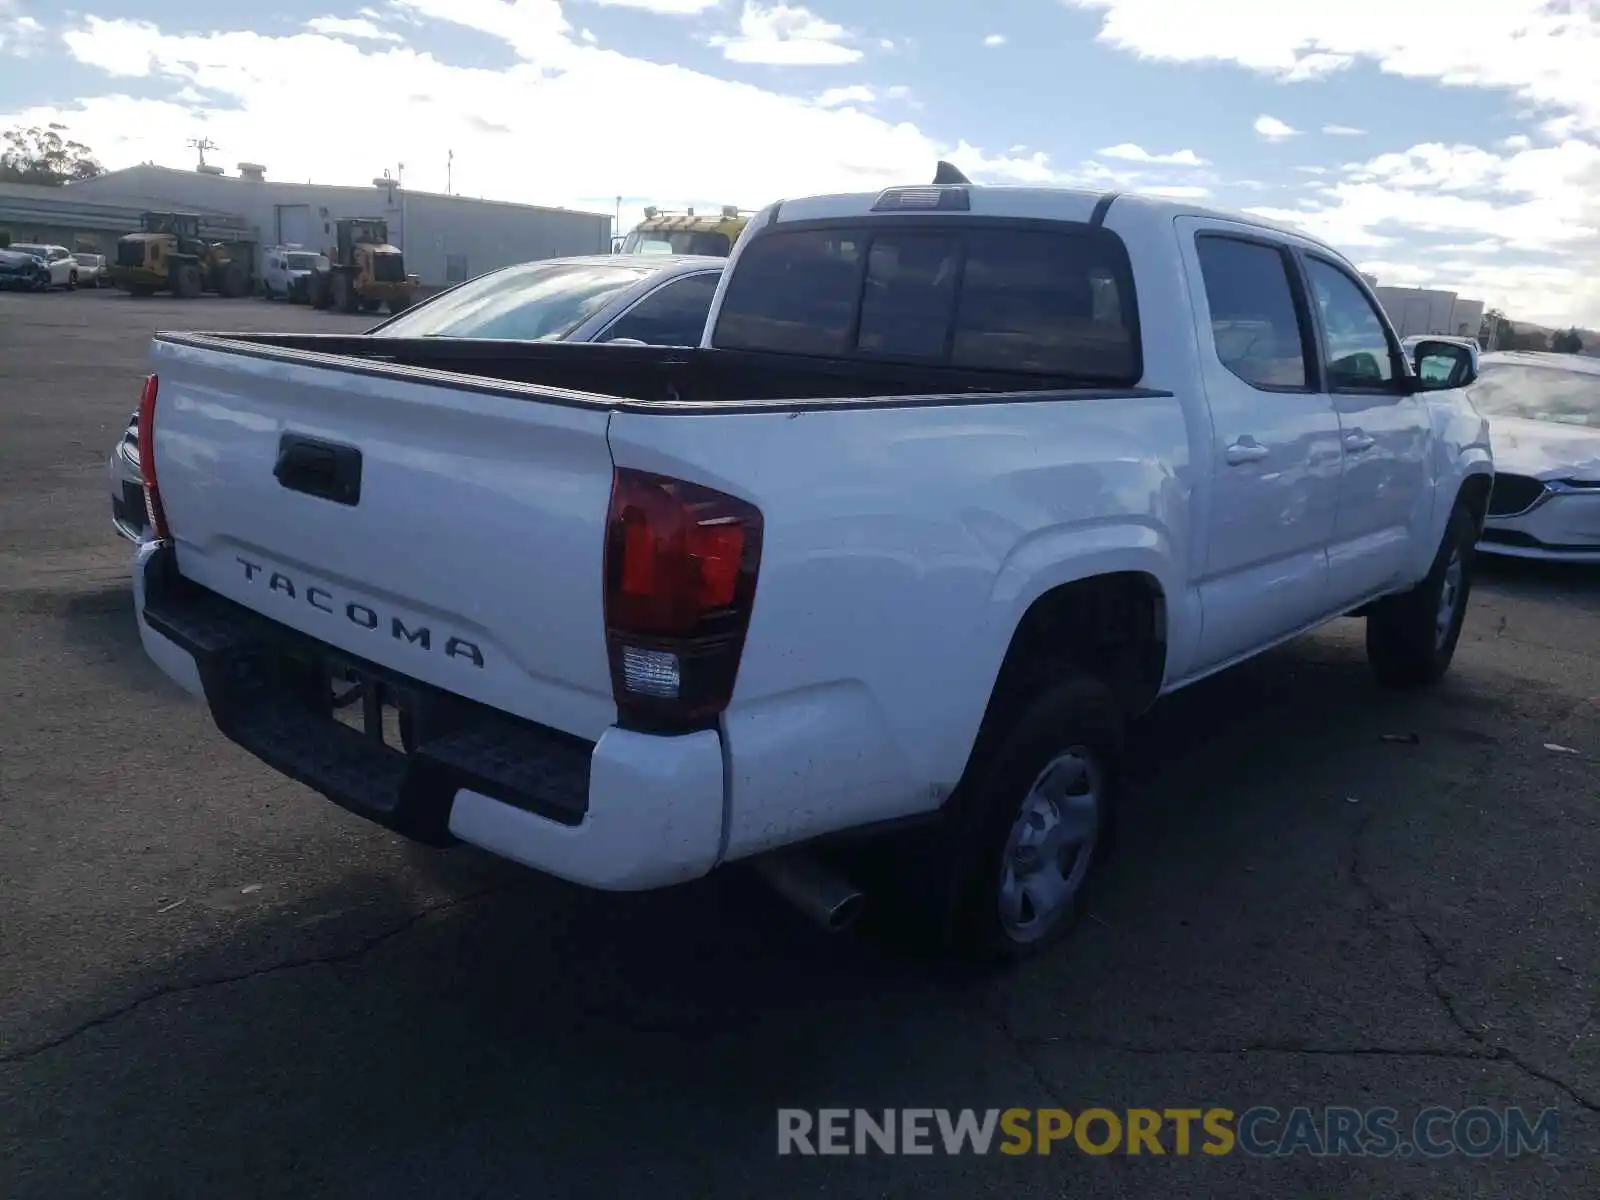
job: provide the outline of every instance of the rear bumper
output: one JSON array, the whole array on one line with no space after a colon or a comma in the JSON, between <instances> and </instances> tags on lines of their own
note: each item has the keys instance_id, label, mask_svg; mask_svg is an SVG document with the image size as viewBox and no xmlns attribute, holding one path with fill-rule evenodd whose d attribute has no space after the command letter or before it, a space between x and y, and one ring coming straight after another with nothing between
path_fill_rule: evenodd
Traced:
<instances>
[{"instance_id":1,"label":"rear bumper","mask_svg":"<svg viewBox=\"0 0 1600 1200\"><path fill-rule=\"evenodd\" d=\"M333 649L184 580L170 547L147 542L139 551L133 575L141 639L150 659L189 693L206 702L220 731L275 769L378 824L430 845L460 840L569 881L606 890L643 890L703 876L719 859L724 823L724 772L719 734L709 731L668 739L610 728L595 744L509 716L342 654L336 655L407 698L414 734L408 753L389 747L334 719L317 686Z\"/></svg>"}]
</instances>

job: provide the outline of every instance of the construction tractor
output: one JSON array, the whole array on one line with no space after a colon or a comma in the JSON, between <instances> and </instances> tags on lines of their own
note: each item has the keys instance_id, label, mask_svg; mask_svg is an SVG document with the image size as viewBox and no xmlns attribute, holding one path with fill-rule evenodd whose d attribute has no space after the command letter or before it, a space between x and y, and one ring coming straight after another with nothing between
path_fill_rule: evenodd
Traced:
<instances>
[{"instance_id":1,"label":"construction tractor","mask_svg":"<svg viewBox=\"0 0 1600 1200\"><path fill-rule=\"evenodd\" d=\"M317 270L308 278L307 295L314 308L347 312L375 312L386 303L389 313L401 312L412 303L420 283L419 276L406 274L402 252L388 242L386 221L378 218L345 218L334 221L335 243L324 251L328 266Z\"/></svg>"},{"instance_id":2,"label":"construction tractor","mask_svg":"<svg viewBox=\"0 0 1600 1200\"><path fill-rule=\"evenodd\" d=\"M692 207L681 213L650 207L644 209L644 218L622 241L614 252L625 254L643 253L704 255L726 257L754 213L731 205L723 207L718 215L697 215Z\"/></svg>"},{"instance_id":3,"label":"construction tractor","mask_svg":"<svg viewBox=\"0 0 1600 1200\"><path fill-rule=\"evenodd\" d=\"M177 298L196 298L206 291L235 299L252 291L255 243L236 236L214 241L203 236L202 219L196 214L151 211L141 215L141 232L126 235L118 240L116 257L108 272L113 285L138 297L168 290Z\"/></svg>"}]
</instances>

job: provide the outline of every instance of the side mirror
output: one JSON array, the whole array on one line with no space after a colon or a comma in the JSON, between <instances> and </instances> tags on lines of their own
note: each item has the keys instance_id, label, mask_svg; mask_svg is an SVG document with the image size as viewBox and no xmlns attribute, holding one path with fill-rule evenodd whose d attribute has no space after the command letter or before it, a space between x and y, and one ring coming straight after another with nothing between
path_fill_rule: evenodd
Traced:
<instances>
[{"instance_id":1,"label":"side mirror","mask_svg":"<svg viewBox=\"0 0 1600 1200\"><path fill-rule=\"evenodd\" d=\"M1477 379L1479 368L1478 346L1441 340L1422 340L1413 347L1413 363L1416 375L1418 391L1445 390L1470 386Z\"/></svg>"}]
</instances>

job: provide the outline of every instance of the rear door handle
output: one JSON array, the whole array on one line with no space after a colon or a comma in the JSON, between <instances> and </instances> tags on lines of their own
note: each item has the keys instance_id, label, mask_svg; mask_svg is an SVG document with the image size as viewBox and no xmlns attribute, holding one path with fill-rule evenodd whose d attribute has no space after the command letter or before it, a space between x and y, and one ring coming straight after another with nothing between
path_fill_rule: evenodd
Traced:
<instances>
[{"instance_id":1,"label":"rear door handle","mask_svg":"<svg viewBox=\"0 0 1600 1200\"><path fill-rule=\"evenodd\" d=\"M1372 448L1376 443L1375 439L1365 434L1359 429L1354 429L1345 436L1344 443L1346 450L1357 453Z\"/></svg>"},{"instance_id":2,"label":"rear door handle","mask_svg":"<svg viewBox=\"0 0 1600 1200\"><path fill-rule=\"evenodd\" d=\"M359 505L363 456L358 448L291 433L283 433L273 474L283 488L349 506Z\"/></svg>"},{"instance_id":3,"label":"rear door handle","mask_svg":"<svg viewBox=\"0 0 1600 1200\"><path fill-rule=\"evenodd\" d=\"M1225 457L1229 465L1240 465L1265 459L1269 453L1268 448L1255 442L1252 438L1245 436L1233 442L1226 448Z\"/></svg>"}]
</instances>

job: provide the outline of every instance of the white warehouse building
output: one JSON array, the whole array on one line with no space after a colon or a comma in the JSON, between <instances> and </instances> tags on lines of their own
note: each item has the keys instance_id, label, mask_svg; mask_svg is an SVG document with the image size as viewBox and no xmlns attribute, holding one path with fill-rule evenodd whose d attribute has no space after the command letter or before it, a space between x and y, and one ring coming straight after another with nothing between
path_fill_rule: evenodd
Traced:
<instances>
[{"instance_id":1,"label":"white warehouse building","mask_svg":"<svg viewBox=\"0 0 1600 1200\"><path fill-rule=\"evenodd\" d=\"M1485 306L1483 301L1463 299L1454 291L1375 285L1375 294L1401 337L1416 335L1444 335L1477 338Z\"/></svg>"},{"instance_id":2,"label":"white warehouse building","mask_svg":"<svg viewBox=\"0 0 1600 1200\"><path fill-rule=\"evenodd\" d=\"M382 218L387 222L390 242L403 252L407 272L418 275L424 288L440 288L513 263L560 256L606 253L611 249L612 216L605 214L413 191L381 179L368 186L324 185L268 180L264 166L242 162L234 176L215 168L182 170L147 164L119 170L64 186L62 197L152 209L237 214L253 230L259 247L296 244L322 251L333 244L333 221L340 218Z\"/></svg>"}]
</instances>

